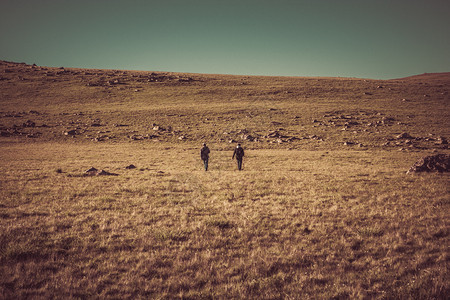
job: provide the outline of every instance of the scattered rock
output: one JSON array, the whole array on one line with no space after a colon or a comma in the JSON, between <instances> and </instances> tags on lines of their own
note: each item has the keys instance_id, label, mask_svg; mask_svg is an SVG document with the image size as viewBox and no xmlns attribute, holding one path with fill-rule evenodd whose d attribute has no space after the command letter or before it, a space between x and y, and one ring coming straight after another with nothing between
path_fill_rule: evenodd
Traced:
<instances>
[{"instance_id":1,"label":"scattered rock","mask_svg":"<svg viewBox=\"0 0 450 300\"><path fill-rule=\"evenodd\" d=\"M117 176L119 175L115 173L111 173L104 170L101 170L99 173L98 171L96 175L99 176Z\"/></svg>"},{"instance_id":2,"label":"scattered rock","mask_svg":"<svg viewBox=\"0 0 450 300\"><path fill-rule=\"evenodd\" d=\"M274 130L276 131L269 131L269 133L267 135L268 138L284 138L288 137L284 135L279 132L280 131Z\"/></svg>"},{"instance_id":3,"label":"scattered rock","mask_svg":"<svg viewBox=\"0 0 450 300\"><path fill-rule=\"evenodd\" d=\"M431 172L435 171L440 172L450 172L450 155L446 154L435 154L437 155L426 156L418 160L406 173L417 172Z\"/></svg>"},{"instance_id":4,"label":"scattered rock","mask_svg":"<svg viewBox=\"0 0 450 300\"><path fill-rule=\"evenodd\" d=\"M86 171L84 175L85 176L118 176L118 174L108 172L104 170L99 170L93 167L92 167Z\"/></svg>"}]
</instances>

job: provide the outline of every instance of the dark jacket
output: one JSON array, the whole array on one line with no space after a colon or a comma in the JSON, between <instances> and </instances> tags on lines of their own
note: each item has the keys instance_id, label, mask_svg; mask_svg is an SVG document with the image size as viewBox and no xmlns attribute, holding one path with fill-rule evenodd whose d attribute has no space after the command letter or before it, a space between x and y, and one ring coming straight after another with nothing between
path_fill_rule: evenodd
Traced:
<instances>
[{"instance_id":1,"label":"dark jacket","mask_svg":"<svg viewBox=\"0 0 450 300\"><path fill-rule=\"evenodd\" d=\"M201 150L200 155L202 160L207 160L209 157L210 150L209 149L207 146L204 146Z\"/></svg>"},{"instance_id":2,"label":"dark jacket","mask_svg":"<svg viewBox=\"0 0 450 300\"><path fill-rule=\"evenodd\" d=\"M233 154L233 159L235 156L237 160L242 160L242 159L244 156L244 149L241 147L236 147Z\"/></svg>"}]
</instances>

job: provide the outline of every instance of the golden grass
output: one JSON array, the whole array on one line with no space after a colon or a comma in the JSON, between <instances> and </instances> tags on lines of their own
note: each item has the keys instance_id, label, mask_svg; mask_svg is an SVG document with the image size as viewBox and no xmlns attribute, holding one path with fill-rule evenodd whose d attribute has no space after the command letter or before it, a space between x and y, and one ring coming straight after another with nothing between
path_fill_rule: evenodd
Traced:
<instances>
[{"instance_id":1,"label":"golden grass","mask_svg":"<svg viewBox=\"0 0 450 300\"><path fill-rule=\"evenodd\" d=\"M448 291L448 175L436 174L404 176L410 162L404 152L261 150L248 151L243 172L237 171L230 151L212 151L210 171L204 172L194 149L186 150L179 146L141 145L128 144L92 146L88 145L43 143L28 146L26 152L22 152L20 143L2 146L2 174L2 274L2 296L7 297L44 297L59 295L64 297L225 298L348 298L407 298L411 296L444 298ZM79 177L90 165L118 173L118 177ZM138 169L125 170L132 162Z\"/></svg>"}]
</instances>

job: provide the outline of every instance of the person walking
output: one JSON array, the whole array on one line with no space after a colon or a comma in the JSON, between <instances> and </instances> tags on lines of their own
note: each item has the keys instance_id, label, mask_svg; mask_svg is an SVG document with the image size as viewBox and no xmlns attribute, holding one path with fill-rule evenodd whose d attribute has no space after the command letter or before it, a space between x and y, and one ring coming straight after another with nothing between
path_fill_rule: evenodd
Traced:
<instances>
[{"instance_id":1,"label":"person walking","mask_svg":"<svg viewBox=\"0 0 450 300\"><path fill-rule=\"evenodd\" d=\"M244 155L244 150L241 146L241 144L238 144L234 151L232 158L233 160L235 156L236 158L239 172L241 169L242 171L242 162Z\"/></svg>"},{"instance_id":2,"label":"person walking","mask_svg":"<svg viewBox=\"0 0 450 300\"><path fill-rule=\"evenodd\" d=\"M203 160L205 171L208 171L208 165L210 149L207 147L206 143L203 143L203 147L201 148L200 155L202 160Z\"/></svg>"}]
</instances>

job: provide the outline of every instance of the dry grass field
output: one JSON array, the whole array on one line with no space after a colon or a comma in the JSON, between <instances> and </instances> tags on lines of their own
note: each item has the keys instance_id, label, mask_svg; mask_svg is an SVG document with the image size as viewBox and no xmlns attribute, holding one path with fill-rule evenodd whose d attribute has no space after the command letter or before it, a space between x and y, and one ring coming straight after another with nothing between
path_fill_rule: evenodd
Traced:
<instances>
[{"instance_id":1,"label":"dry grass field","mask_svg":"<svg viewBox=\"0 0 450 300\"><path fill-rule=\"evenodd\" d=\"M365 79L235 76L112 70L49 68L0 61L0 299L99 299L446 299L450 293L449 256L450 185L448 173L405 173L421 156L438 153L449 154L447 140L450 136L450 73L430 74L386 81ZM239 172L231 157L237 141L245 147L244 170ZM199 153L203 141L211 148L210 169L204 172ZM85 171L92 167L110 172L112 176L87 176Z\"/></svg>"}]
</instances>

